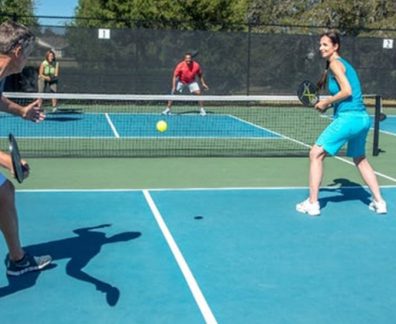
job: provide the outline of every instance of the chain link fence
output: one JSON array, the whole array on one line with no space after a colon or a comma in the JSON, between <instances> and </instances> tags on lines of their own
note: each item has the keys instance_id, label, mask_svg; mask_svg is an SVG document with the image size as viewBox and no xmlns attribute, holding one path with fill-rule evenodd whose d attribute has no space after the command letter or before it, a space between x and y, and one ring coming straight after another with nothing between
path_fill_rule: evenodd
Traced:
<instances>
[{"instance_id":1,"label":"chain link fence","mask_svg":"<svg viewBox=\"0 0 396 324\"><path fill-rule=\"evenodd\" d=\"M33 92L37 91L37 76L39 66L47 50L54 49L60 64L60 92L69 93L149 94L166 94L170 92L172 72L175 66L182 58L186 51L191 51L202 67L205 78L210 88L210 94L219 95L294 94L297 84L304 79L318 80L325 65L318 52L319 35L323 28L306 30L283 26L282 32L277 32L249 27L246 32L241 31L217 32L208 31L158 30L141 28L129 29L111 29L81 28L70 26L39 26L32 28L37 36L37 45L26 67L21 74L8 78L6 85L6 91L18 91ZM396 42L388 36L367 36L363 37L343 36L341 54L356 67L361 78L364 93L375 93L387 98L396 99Z\"/></svg>"}]
</instances>

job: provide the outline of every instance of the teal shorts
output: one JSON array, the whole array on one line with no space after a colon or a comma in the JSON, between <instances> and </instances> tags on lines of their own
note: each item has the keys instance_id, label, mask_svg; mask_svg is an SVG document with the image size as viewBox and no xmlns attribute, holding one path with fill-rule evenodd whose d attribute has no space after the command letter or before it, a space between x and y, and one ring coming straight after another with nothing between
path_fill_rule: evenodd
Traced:
<instances>
[{"instance_id":1,"label":"teal shorts","mask_svg":"<svg viewBox=\"0 0 396 324\"><path fill-rule=\"evenodd\" d=\"M336 155L339 150L346 144L348 144L347 149L347 156L355 158L365 155L366 138L371 125L370 118L367 113L357 112L345 112L339 114L327 127L319 136L315 144L321 147L330 155Z\"/></svg>"}]
</instances>

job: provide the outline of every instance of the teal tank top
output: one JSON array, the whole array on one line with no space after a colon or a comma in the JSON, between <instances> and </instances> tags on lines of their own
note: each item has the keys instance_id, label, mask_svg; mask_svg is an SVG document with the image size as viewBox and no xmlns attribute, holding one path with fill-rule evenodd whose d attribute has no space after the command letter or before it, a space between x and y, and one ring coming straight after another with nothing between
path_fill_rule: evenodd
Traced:
<instances>
[{"instance_id":1,"label":"teal tank top","mask_svg":"<svg viewBox=\"0 0 396 324\"><path fill-rule=\"evenodd\" d=\"M334 114L336 117L339 113L348 111L359 112L365 112L366 108L363 101L361 86L359 78L356 71L349 62L342 58L338 58L345 68L346 77L348 80L351 87L352 92L351 96L339 102L333 104L334 108ZM332 72L329 70L327 82L328 86L328 90L331 95L337 94L341 90Z\"/></svg>"}]
</instances>

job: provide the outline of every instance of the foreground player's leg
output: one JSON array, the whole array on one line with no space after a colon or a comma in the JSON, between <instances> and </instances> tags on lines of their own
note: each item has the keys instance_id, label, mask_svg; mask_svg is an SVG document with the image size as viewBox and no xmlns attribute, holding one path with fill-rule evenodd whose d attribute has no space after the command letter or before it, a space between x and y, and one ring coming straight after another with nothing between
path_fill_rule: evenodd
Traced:
<instances>
[{"instance_id":1,"label":"foreground player's leg","mask_svg":"<svg viewBox=\"0 0 396 324\"><path fill-rule=\"evenodd\" d=\"M310 152L310 159L309 182L310 194L308 199L296 205L296 210L302 213L305 213L312 216L316 216L320 215L320 207L318 199L319 188L322 180L323 174L323 163L326 156L326 152L320 146L314 145Z\"/></svg>"},{"instance_id":2,"label":"foreground player's leg","mask_svg":"<svg viewBox=\"0 0 396 324\"><path fill-rule=\"evenodd\" d=\"M368 186L373 196L373 201L369 204L369 209L379 214L387 214L387 206L381 194L377 178L373 169L365 156L361 156L363 157L353 158L354 162L358 169L363 179Z\"/></svg>"},{"instance_id":3,"label":"foreground player's leg","mask_svg":"<svg viewBox=\"0 0 396 324\"><path fill-rule=\"evenodd\" d=\"M0 187L0 228L4 236L9 252L5 261L8 275L18 276L31 271L41 270L52 262L51 256L45 256L35 257L28 254L22 249L19 236L19 228L16 208L15 205L15 189L13 185L10 181L6 180Z\"/></svg>"}]
</instances>

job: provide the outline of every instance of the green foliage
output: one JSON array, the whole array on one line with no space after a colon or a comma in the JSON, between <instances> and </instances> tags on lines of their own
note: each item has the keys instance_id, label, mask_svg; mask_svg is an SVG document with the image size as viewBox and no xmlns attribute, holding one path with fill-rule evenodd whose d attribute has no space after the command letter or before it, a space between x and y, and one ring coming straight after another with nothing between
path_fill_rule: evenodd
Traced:
<instances>
[{"instance_id":1,"label":"green foliage","mask_svg":"<svg viewBox=\"0 0 396 324\"><path fill-rule=\"evenodd\" d=\"M80 0L76 12L77 18L76 23L78 26L93 27L115 27L119 28L126 27L165 28L175 28L209 30L236 30L244 28L248 0L141 0ZM94 17L94 19L86 19L84 18Z\"/></svg>"},{"instance_id":2,"label":"green foliage","mask_svg":"<svg viewBox=\"0 0 396 324\"><path fill-rule=\"evenodd\" d=\"M361 31L383 21L392 16L396 18L396 13L390 5L392 1L374 0L357 0L351 1L331 0L320 4L310 13L305 12L301 17L303 19L309 21L309 16L316 17L311 20L312 22L317 24L339 28L349 34L357 34Z\"/></svg>"},{"instance_id":3,"label":"green foliage","mask_svg":"<svg viewBox=\"0 0 396 324\"><path fill-rule=\"evenodd\" d=\"M236 0L232 1L222 0L188 0L184 1L180 0L182 17L180 19L185 19L189 22L188 26L192 29L207 30L240 30L246 22L247 2L243 0Z\"/></svg>"},{"instance_id":4,"label":"green foliage","mask_svg":"<svg viewBox=\"0 0 396 324\"><path fill-rule=\"evenodd\" d=\"M394 0L284 0L147 0L80 0L76 13L79 19L75 22L78 26L119 28L140 27L155 29L163 29L168 28L188 30L209 30L213 31L238 30L246 30L246 22L258 25L297 25L331 27L339 28L348 34L355 35L367 28L396 28L396 5ZM82 19L92 16L96 19Z\"/></svg>"},{"instance_id":5,"label":"green foliage","mask_svg":"<svg viewBox=\"0 0 396 324\"><path fill-rule=\"evenodd\" d=\"M7 20L14 19L23 24L29 26L33 26L37 25L37 18L33 17L34 13L34 0L0 0L0 23Z\"/></svg>"},{"instance_id":6,"label":"green foliage","mask_svg":"<svg viewBox=\"0 0 396 324\"><path fill-rule=\"evenodd\" d=\"M355 35L369 28L395 28L396 16L396 5L394 0L351 0L347 1L343 0L286 0L282 1L268 0L252 0L249 9L249 16L263 24L286 25L297 25L314 26L333 27L342 30L347 34Z\"/></svg>"}]
</instances>

